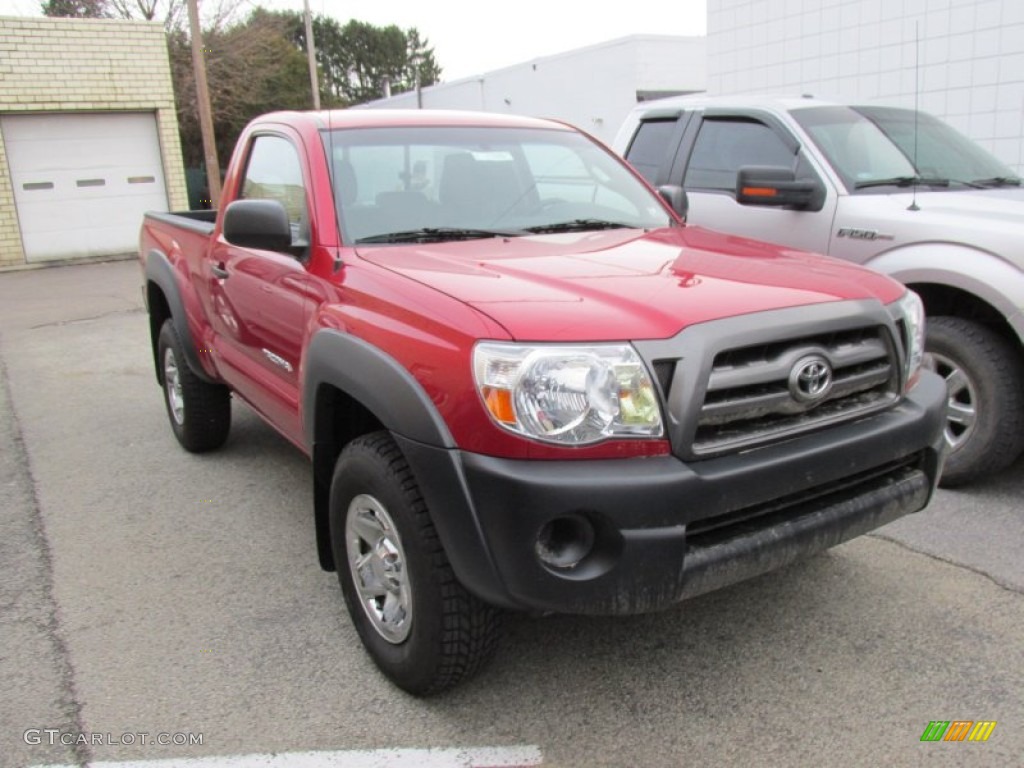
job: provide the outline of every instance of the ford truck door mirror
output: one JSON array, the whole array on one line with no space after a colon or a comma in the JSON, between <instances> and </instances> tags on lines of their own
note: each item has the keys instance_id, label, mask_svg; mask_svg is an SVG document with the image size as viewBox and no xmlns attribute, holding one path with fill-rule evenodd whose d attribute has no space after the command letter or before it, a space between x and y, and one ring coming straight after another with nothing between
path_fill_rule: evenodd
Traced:
<instances>
[{"instance_id":1,"label":"ford truck door mirror","mask_svg":"<svg viewBox=\"0 0 1024 768\"><path fill-rule=\"evenodd\" d=\"M292 233L287 212L280 201L268 199L235 200L226 207L224 214L223 233L226 240L233 245L250 248L274 251L288 251L292 245Z\"/></svg>"},{"instance_id":2,"label":"ford truck door mirror","mask_svg":"<svg viewBox=\"0 0 1024 768\"><path fill-rule=\"evenodd\" d=\"M672 209L681 219L686 220L688 211L688 198L684 189L677 185L662 185L657 188L658 193Z\"/></svg>"},{"instance_id":3,"label":"ford truck door mirror","mask_svg":"<svg viewBox=\"0 0 1024 768\"><path fill-rule=\"evenodd\" d=\"M788 168L763 166L744 166L738 170L736 186L736 199L739 204L749 205L782 207L798 209L814 208L819 192L818 185L809 180L796 180L794 172Z\"/></svg>"}]
</instances>

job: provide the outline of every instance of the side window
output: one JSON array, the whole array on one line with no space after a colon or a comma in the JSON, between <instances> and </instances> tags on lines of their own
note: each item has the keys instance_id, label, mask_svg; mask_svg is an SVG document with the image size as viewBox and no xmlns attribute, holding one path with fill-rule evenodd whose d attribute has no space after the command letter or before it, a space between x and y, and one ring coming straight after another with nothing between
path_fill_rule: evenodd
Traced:
<instances>
[{"instance_id":1,"label":"side window","mask_svg":"<svg viewBox=\"0 0 1024 768\"><path fill-rule=\"evenodd\" d=\"M287 212L292 227L293 243L308 242L309 231L305 189L298 152L291 142L279 136L266 135L256 137L249 157L242 188L241 199L272 199L280 201Z\"/></svg>"},{"instance_id":2,"label":"side window","mask_svg":"<svg viewBox=\"0 0 1024 768\"><path fill-rule=\"evenodd\" d=\"M660 169L668 159L670 150L669 146L677 124L676 118L642 121L626 153L626 160L652 185L657 183L656 178Z\"/></svg>"},{"instance_id":3,"label":"side window","mask_svg":"<svg viewBox=\"0 0 1024 768\"><path fill-rule=\"evenodd\" d=\"M739 167L752 165L765 166L779 166L801 171L795 167L796 157L773 130L762 123L751 120L725 120L705 119L697 136L684 179L684 188L691 189L718 190L734 192Z\"/></svg>"}]
</instances>

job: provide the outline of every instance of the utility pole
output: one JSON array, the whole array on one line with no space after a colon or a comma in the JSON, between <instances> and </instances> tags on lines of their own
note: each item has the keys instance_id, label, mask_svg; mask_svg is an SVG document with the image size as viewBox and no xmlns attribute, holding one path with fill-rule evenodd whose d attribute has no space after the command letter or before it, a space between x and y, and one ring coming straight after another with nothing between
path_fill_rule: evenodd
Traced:
<instances>
[{"instance_id":1,"label":"utility pole","mask_svg":"<svg viewBox=\"0 0 1024 768\"><path fill-rule=\"evenodd\" d=\"M309 4L309 0L304 0L305 31L307 48L308 63L312 93L314 110L319 111L321 107L315 53L315 46L313 34L311 14Z\"/></svg>"},{"instance_id":2,"label":"utility pole","mask_svg":"<svg viewBox=\"0 0 1024 768\"><path fill-rule=\"evenodd\" d=\"M217 156L208 86L206 76L205 62L198 10L197 0L188 0L188 9L191 33L191 47L196 88L196 94L204 152L208 186L212 208L218 209L221 190L219 164Z\"/></svg>"},{"instance_id":3,"label":"utility pole","mask_svg":"<svg viewBox=\"0 0 1024 768\"><path fill-rule=\"evenodd\" d=\"M413 62L415 70L415 88L417 109L423 109L423 102L421 78L422 54L418 51L416 51L413 56Z\"/></svg>"}]
</instances>

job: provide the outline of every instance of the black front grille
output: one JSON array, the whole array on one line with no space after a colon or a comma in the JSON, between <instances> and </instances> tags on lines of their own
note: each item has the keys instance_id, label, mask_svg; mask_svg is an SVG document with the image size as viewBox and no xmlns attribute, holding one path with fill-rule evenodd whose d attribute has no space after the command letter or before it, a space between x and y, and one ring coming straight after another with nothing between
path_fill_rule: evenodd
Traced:
<instances>
[{"instance_id":1,"label":"black front grille","mask_svg":"<svg viewBox=\"0 0 1024 768\"><path fill-rule=\"evenodd\" d=\"M853 419L889 406L898 399L900 377L897 353L889 332L883 326L870 326L764 344L741 347L719 352L714 359L692 444L693 456L705 457L748 448L826 425ZM798 398L791 380L801 362L810 359L825 360L831 369L832 387L818 400L809 401Z\"/></svg>"}]
</instances>

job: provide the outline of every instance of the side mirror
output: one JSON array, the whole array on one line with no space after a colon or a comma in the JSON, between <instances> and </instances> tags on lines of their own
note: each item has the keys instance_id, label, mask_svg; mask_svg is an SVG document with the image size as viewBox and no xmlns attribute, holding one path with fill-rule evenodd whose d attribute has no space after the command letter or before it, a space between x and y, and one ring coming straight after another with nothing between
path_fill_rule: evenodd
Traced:
<instances>
[{"instance_id":1,"label":"side mirror","mask_svg":"<svg viewBox=\"0 0 1024 768\"><path fill-rule=\"evenodd\" d=\"M738 203L748 205L782 207L798 209L805 209L813 207L820 188L812 181L796 181L794 172L788 168L760 166L744 166L738 170L736 186L736 199Z\"/></svg>"},{"instance_id":2,"label":"side mirror","mask_svg":"<svg viewBox=\"0 0 1024 768\"><path fill-rule=\"evenodd\" d=\"M223 233L226 240L233 245L250 248L274 251L286 251L292 246L292 235L288 215L280 201L267 199L234 200L224 211Z\"/></svg>"},{"instance_id":3,"label":"side mirror","mask_svg":"<svg viewBox=\"0 0 1024 768\"><path fill-rule=\"evenodd\" d=\"M686 220L688 212L688 199L687 194L681 186L675 185L662 185L657 188L658 193L662 198L682 220Z\"/></svg>"}]
</instances>

